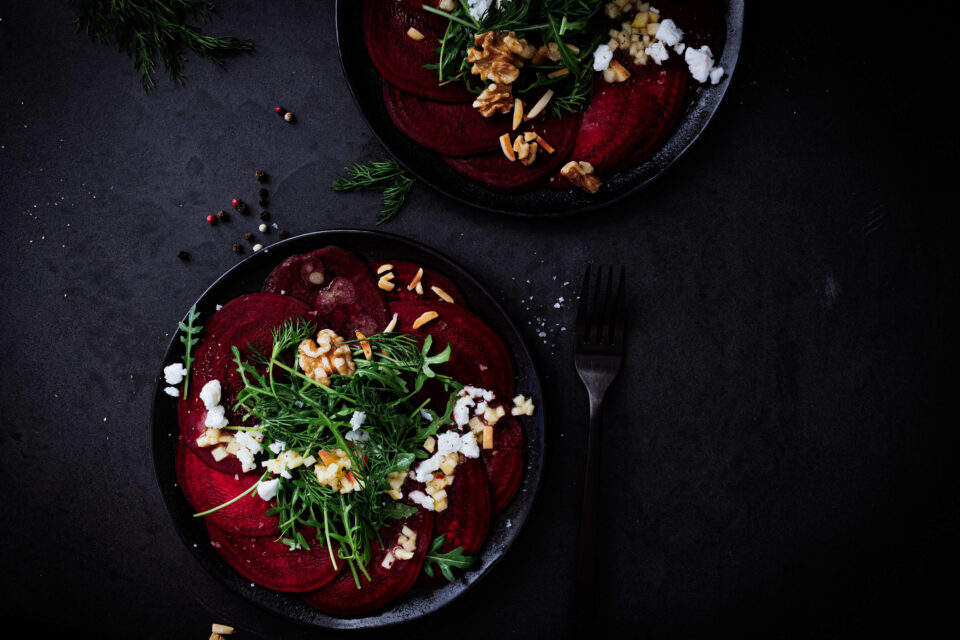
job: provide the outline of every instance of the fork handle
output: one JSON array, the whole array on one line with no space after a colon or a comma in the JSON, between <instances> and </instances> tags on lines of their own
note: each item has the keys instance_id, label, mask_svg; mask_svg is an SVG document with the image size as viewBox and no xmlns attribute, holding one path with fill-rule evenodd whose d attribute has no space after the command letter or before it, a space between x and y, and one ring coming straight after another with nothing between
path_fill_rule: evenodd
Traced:
<instances>
[{"instance_id":1,"label":"fork handle","mask_svg":"<svg viewBox=\"0 0 960 640\"><path fill-rule=\"evenodd\" d=\"M597 504L598 499L601 437L601 417L602 395L590 394L590 419L587 444L587 461L580 518L574 605L576 628L581 631L588 630L595 621L596 538Z\"/></svg>"}]
</instances>

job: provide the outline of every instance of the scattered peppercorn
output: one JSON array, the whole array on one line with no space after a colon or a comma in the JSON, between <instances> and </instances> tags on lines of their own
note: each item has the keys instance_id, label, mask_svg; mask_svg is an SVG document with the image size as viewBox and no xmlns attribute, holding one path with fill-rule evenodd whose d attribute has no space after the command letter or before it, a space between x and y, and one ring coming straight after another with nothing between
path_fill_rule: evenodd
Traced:
<instances>
[{"instance_id":1,"label":"scattered peppercorn","mask_svg":"<svg viewBox=\"0 0 960 640\"><path fill-rule=\"evenodd\" d=\"M177 252L177 258L181 260L187 261L190 258L189 253L183 250L181 250Z\"/></svg>"},{"instance_id":2,"label":"scattered peppercorn","mask_svg":"<svg viewBox=\"0 0 960 640\"><path fill-rule=\"evenodd\" d=\"M237 211L242 214L246 216L249 212L249 209L246 204L241 202L237 207Z\"/></svg>"},{"instance_id":3,"label":"scattered peppercorn","mask_svg":"<svg viewBox=\"0 0 960 640\"><path fill-rule=\"evenodd\" d=\"M285 230L280 230L278 233L279 238L282 239L289 237L289 233Z\"/></svg>"},{"instance_id":4,"label":"scattered peppercorn","mask_svg":"<svg viewBox=\"0 0 960 640\"><path fill-rule=\"evenodd\" d=\"M253 245L252 249L255 253L263 248L262 244L258 244L260 243Z\"/></svg>"},{"instance_id":5,"label":"scattered peppercorn","mask_svg":"<svg viewBox=\"0 0 960 640\"><path fill-rule=\"evenodd\" d=\"M242 247L239 243L236 243L232 245L232 250L236 253L241 253L243 248Z\"/></svg>"},{"instance_id":6,"label":"scattered peppercorn","mask_svg":"<svg viewBox=\"0 0 960 640\"><path fill-rule=\"evenodd\" d=\"M265 221L269 219L270 215L268 211L264 210L259 215L260 219Z\"/></svg>"},{"instance_id":7,"label":"scattered peppercorn","mask_svg":"<svg viewBox=\"0 0 960 640\"><path fill-rule=\"evenodd\" d=\"M285 121L289 122L293 122L295 118L292 112L286 112L283 117Z\"/></svg>"},{"instance_id":8,"label":"scattered peppercorn","mask_svg":"<svg viewBox=\"0 0 960 640\"><path fill-rule=\"evenodd\" d=\"M214 225L217 223L217 219L216 215L211 213L206 216L206 220L208 224Z\"/></svg>"},{"instance_id":9,"label":"scattered peppercorn","mask_svg":"<svg viewBox=\"0 0 960 640\"><path fill-rule=\"evenodd\" d=\"M259 231L262 233L266 233L268 230L268 226L265 224L260 224L259 227Z\"/></svg>"},{"instance_id":10,"label":"scattered peppercorn","mask_svg":"<svg viewBox=\"0 0 960 640\"><path fill-rule=\"evenodd\" d=\"M286 112L286 110L281 106L277 106L273 109L278 115L283 116Z\"/></svg>"},{"instance_id":11,"label":"scattered peppercorn","mask_svg":"<svg viewBox=\"0 0 960 640\"><path fill-rule=\"evenodd\" d=\"M254 236L252 232L247 232L244 234L244 238L248 241L252 241L254 240Z\"/></svg>"},{"instance_id":12,"label":"scattered peppercorn","mask_svg":"<svg viewBox=\"0 0 960 640\"><path fill-rule=\"evenodd\" d=\"M224 210L219 210L216 215L219 220L224 221L228 221L229 217L226 211Z\"/></svg>"},{"instance_id":13,"label":"scattered peppercorn","mask_svg":"<svg viewBox=\"0 0 960 640\"><path fill-rule=\"evenodd\" d=\"M259 182L265 182L267 181L267 177L264 171L262 170L256 170L255 173L255 179Z\"/></svg>"},{"instance_id":14,"label":"scattered peppercorn","mask_svg":"<svg viewBox=\"0 0 960 640\"><path fill-rule=\"evenodd\" d=\"M235 208L239 208L239 207L242 203L239 199L235 198L233 198L231 202L232 206Z\"/></svg>"}]
</instances>

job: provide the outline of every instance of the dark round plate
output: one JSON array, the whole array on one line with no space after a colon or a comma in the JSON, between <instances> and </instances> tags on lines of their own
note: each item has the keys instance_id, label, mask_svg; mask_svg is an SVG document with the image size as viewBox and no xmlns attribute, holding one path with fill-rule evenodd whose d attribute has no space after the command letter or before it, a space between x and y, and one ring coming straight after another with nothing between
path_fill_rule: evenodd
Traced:
<instances>
[{"instance_id":1,"label":"dark round plate","mask_svg":"<svg viewBox=\"0 0 960 640\"><path fill-rule=\"evenodd\" d=\"M152 409L152 436L153 456L159 487L180 537L202 565L228 587L251 602L273 613L311 626L344 629L388 626L427 615L459 597L499 562L516 538L532 506L541 479L544 452L543 395L532 357L515 326L492 295L475 279L451 260L430 248L401 237L373 231L353 230L316 232L291 238L268 247L242 261L217 279L195 303L204 324L217 307L242 294L258 291L271 270L285 258L329 245L335 245L352 250L368 261L388 259L411 261L436 270L451 279L464 295L469 308L495 329L511 349L515 360L518 390L540 401L533 418L524 420L526 465L521 489L504 511L492 519L489 535L476 566L457 581L435 589L415 588L405 596L377 614L355 619L346 619L327 616L307 606L296 596L253 585L223 562L209 543L203 520L195 517L178 486L175 471L175 455L179 431L176 399L165 395L162 372L158 375ZM180 361L183 352L178 331L171 340L162 365Z\"/></svg>"},{"instance_id":2,"label":"dark round plate","mask_svg":"<svg viewBox=\"0 0 960 640\"><path fill-rule=\"evenodd\" d=\"M540 188L518 193L507 194L488 190L479 183L459 175L444 163L441 156L414 143L397 129L387 113L382 92L382 79L367 53L361 26L362 2L357 0L336 0L336 17L338 45L345 78L355 100L372 131L388 151L405 167L419 179L445 195L481 209L511 215L535 217L559 216L599 209L639 191L661 176L694 144L713 116L724 96L734 73L741 44L744 15L744 0L720 0L726 29L723 52L715 52L716 64L723 67L726 74L718 85L705 84L687 100L677 127L659 151L647 161L633 168L605 176L600 192L591 196L579 190Z\"/></svg>"}]
</instances>

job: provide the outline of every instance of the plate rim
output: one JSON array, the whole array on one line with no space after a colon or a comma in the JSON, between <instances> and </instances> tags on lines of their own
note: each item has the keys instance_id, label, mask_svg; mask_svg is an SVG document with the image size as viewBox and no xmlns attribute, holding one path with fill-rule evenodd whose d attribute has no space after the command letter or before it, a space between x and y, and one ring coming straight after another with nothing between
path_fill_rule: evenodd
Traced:
<instances>
[{"instance_id":1,"label":"plate rim","mask_svg":"<svg viewBox=\"0 0 960 640\"><path fill-rule=\"evenodd\" d=\"M602 200L591 198L584 203L567 208L544 208L538 212L512 209L487 202L476 202L446 187L440 180L429 177L411 166L386 139L372 119L370 106L361 102L355 82L348 70L344 52L344 38L347 27L341 5L345 0L334 0L334 17L338 53L342 75L352 97L370 131L389 155L424 184L446 197L483 211L523 218L543 219L560 218L601 210L636 195L658 180L672 168L693 148L709 125L723 101L734 76L742 44L744 24L745 0L722 0L725 23L725 37L723 53L715 63L725 69L724 81L717 85L700 85L708 93L702 92L696 101L697 105L688 105L687 112L703 108L704 114L698 127L680 139L680 147L667 153L667 148L675 144L675 137L683 128L682 120L675 126L670 136L651 157L637 166L617 172L611 181L621 179L630 180L630 174L641 174L644 167L660 165L652 173L641 178L634 184ZM562 193L561 190L539 187L519 193L551 192ZM495 198L511 199L514 194L486 190ZM346 0L358 7L365 0ZM417 145L421 153L435 153Z\"/></svg>"},{"instance_id":2,"label":"plate rim","mask_svg":"<svg viewBox=\"0 0 960 640\"><path fill-rule=\"evenodd\" d=\"M468 271L443 253L420 242L395 234L366 229L329 229L301 234L278 242L236 263L213 281L192 304L199 306L216 293L220 285L258 262L277 264L288 256L303 253L301 249L285 254L278 260L268 254L271 249L311 244L314 250L332 243L325 238L373 238L390 243L398 243L457 270L454 282L459 288L461 279L494 304L485 316L495 316L513 335L502 336L509 344L518 369L522 357L527 374L524 381L537 393L539 409L529 429L524 429L527 440L525 447L523 488L530 495L523 502L521 511L510 519L503 544L487 563L480 552L481 566L463 575L455 582L428 589L427 594L453 589L431 608L416 608L416 602L404 602L407 594L374 614L356 618L340 618L323 614L300 602L297 594L281 593L257 586L258 591L275 601L297 601L295 609L308 608L313 619L307 620L277 609L239 589L238 582L250 582L231 568L214 552L203 553L186 532L187 525L179 522L171 500L186 502L173 471L173 487L163 487L163 479L175 465L174 459L163 461L170 469L162 469L158 448L165 438L179 439L179 426L168 435L162 435L169 429L159 419L160 403L174 400L163 392L165 384L161 368L178 352L180 331L174 331L163 355L150 408L150 446L156 484L165 508L179 538L202 567L230 591L264 611L310 628L345 630L390 627L428 616L460 598L489 573L508 553L525 525L539 494L544 469L546 448L545 417L547 413L542 383L532 352L517 326L496 297ZM506 511L492 516L484 551L493 533L494 520L510 509L509 504ZM538 463L532 468L530 454L536 447ZM205 521L198 520L199 525L205 527ZM518 501L518 493L510 503ZM366 262L369 257L359 254Z\"/></svg>"}]
</instances>

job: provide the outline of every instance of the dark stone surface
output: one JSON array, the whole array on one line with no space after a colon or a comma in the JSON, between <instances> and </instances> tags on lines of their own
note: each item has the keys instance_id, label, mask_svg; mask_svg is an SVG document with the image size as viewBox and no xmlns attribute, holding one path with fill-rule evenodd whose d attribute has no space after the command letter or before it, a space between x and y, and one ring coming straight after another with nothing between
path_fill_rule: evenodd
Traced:
<instances>
[{"instance_id":1,"label":"dark stone surface","mask_svg":"<svg viewBox=\"0 0 960 640\"><path fill-rule=\"evenodd\" d=\"M571 365L574 301L584 262L627 263L630 279L629 362L608 398L605 431L601 613L652 637L723 635L855 637L877 629L926 626L945 613L948 593L935 587L955 558L957 499L947 443L944 308L957 283L947 255L948 167L956 167L955 148L931 79L893 44L892 8L872 4L868 14L798 13L756 2L748 8L746 43L727 100L695 149L653 188L606 212L546 224L482 214L419 187L389 230L430 244L449 254L484 281L525 329L549 388L548 459L541 497L510 556L467 597L402 633L431 633L465 627L468 636L561 636L567 629L587 401ZM327 228L373 227L377 196L332 193L328 187L344 163L382 155L345 88L337 58L330 2L257 3L224 1L210 31L252 37L258 50L217 68L190 56L183 89L164 80L145 96L126 56L75 35L69 4L11 2L0 7L0 183L3 325L0 335L0 492L7 508L0 524L4 617L103 637L202 638L213 620L236 625L244 638L322 637L252 609L205 573L176 536L156 488L149 450L149 397L174 323L213 279L241 258L230 247L260 223L255 212L211 227L203 219L238 197L256 203L255 169L269 173L271 221L294 233ZM278 103L297 114L291 126L272 113Z\"/></svg>"}]
</instances>

